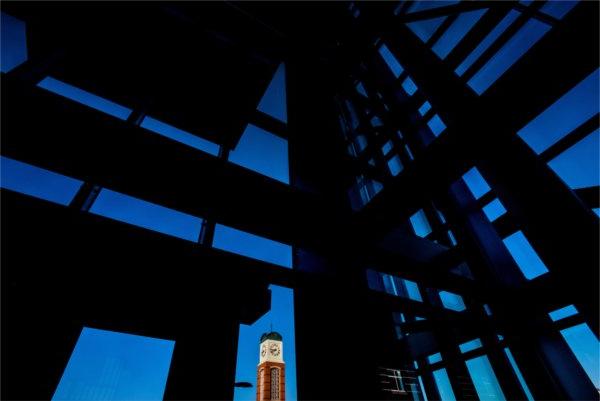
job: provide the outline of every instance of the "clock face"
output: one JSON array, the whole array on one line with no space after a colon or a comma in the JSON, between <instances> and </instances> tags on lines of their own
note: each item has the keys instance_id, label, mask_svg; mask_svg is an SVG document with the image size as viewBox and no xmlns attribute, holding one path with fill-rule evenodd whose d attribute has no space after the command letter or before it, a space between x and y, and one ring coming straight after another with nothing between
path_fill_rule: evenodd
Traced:
<instances>
[{"instance_id":1,"label":"clock face","mask_svg":"<svg viewBox=\"0 0 600 401\"><path fill-rule=\"evenodd\" d=\"M271 355L275 356L279 356L279 355L281 351L279 345L274 343L275 344L271 344L269 350Z\"/></svg>"},{"instance_id":2,"label":"clock face","mask_svg":"<svg viewBox=\"0 0 600 401\"><path fill-rule=\"evenodd\" d=\"M267 353L267 349L266 344L263 344L261 350L261 356L265 357Z\"/></svg>"}]
</instances>

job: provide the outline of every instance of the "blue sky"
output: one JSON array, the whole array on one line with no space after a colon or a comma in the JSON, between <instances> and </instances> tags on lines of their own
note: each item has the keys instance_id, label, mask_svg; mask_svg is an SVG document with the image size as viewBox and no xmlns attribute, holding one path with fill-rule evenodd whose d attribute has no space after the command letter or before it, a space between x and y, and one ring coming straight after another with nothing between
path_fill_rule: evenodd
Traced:
<instances>
[{"instance_id":1,"label":"blue sky","mask_svg":"<svg viewBox=\"0 0 600 401\"><path fill-rule=\"evenodd\" d=\"M297 400L296 379L294 318L293 290L275 285L271 285L272 296L271 301L271 310L252 325L240 325L236 374L236 382L244 381L252 383L253 388L235 388L234 401L256 401L256 383L257 367L259 360L259 341L261 334L270 331L270 326L283 336L283 357L286 364L286 400L293 401Z\"/></svg>"}]
</instances>

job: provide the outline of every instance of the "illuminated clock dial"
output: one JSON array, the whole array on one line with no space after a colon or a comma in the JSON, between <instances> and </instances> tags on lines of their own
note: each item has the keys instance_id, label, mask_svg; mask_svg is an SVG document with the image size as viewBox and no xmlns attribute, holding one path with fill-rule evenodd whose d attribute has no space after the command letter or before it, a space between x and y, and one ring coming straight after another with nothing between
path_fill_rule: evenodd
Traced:
<instances>
[{"instance_id":1,"label":"illuminated clock dial","mask_svg":"<svg viewBox=\"0 0 600 401\"><path fill-rule=\"evenodd\" d=\"M278 356L279 355L281 351L279 345L274 343L275 344L271 344L269 350L271 355L276 356Z\"/></svg>"}]
</instances>

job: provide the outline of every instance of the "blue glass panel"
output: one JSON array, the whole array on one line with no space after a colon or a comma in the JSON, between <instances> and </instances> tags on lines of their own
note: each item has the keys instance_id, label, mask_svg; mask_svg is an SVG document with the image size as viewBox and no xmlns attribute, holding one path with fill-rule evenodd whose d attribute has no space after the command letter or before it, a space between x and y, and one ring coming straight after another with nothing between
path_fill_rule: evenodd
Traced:
<instances>
[{"instance_id":1,"label":"blue glass panel","mask_svg":"<svg viewBox=\"0 0 600 401\"><path fill-rule=\"evenodd\" d=\"M394 176L396 176L403 170L403 166L400 159L398 155L396 155L389 160L388 160L387 164L391 174Z\"/></svg>"},{"instance_id":2,"label":"blue glass panel","mask_svg":"<svg viewBox=\"0 0 600 401\"><path fill-rule=\"evenodd\" d=\"M517 264L526 278L530 280L547 272L548 270L526 238L521 231L517 231L517 232L504 239L503 241Z\"/></svg>"},{"instance_id":3,"label":"blue glass panel","mask_svg":"<svg viewBox=\"0 0 600 401\"><path fill-rule=\"evenodd\" d=\"M505 340L504 339L504 337L502 335L498 334L497 333L497 337L499 341Z\"/></svg>"},{"instance_id":4,"label":"blue glass panel","mask_svg":"<svg viewBox=\"0 0 600 401\"><path fill-rule=\"evenodd\" d=\"M408 157L412 160L414 160L413 154L412 153L408 145L406 144L405 143L404 147L407 153Z\"/></svg>"},{"instance_id":5,"label":"blue glass panel","mask_svg":"<svg viewBox=\"0 0 600 401\"><path fill-rule=\"evenodd\" d=\"M198 240L203 219L168 208L113 191L103 188L89 210L92 213L133 225L165 234L195 242L199 241Z\"/></svg>"},{"instance_id":6,"label":"blue glass panel","mask_svg":"<svg viewBox=\"0 0 600 401\"><path fill-rule=\"evenodd\" d=\"M505 214L506 210L498 198L497 198L492 201L483 207L483 211L488 218L491 222L495 221L497 218Z\"/></svg>"},{"instance_id":7,"label":"blue glass panel","mask_svg":"<svg viewBox=\"0 0 600 401\"><path fill-rule=\"evenodd\" d=\"M593 210L598 216L599 218L600 216L600 208L594 208Z\"/></svg>"},{"instance_id":8,"label":"blue glass panel","mask_svg":"<svg viewBox=\"0 0 600 401\"><path fill-rule=\"evenodd\" d=\"M409 76L401 83L402 87L406 92L409 96L412 96L417 90L418 89L416 85Z\"/></svg>"},{"instance_id":9,"label":"blue glass panel","mask_svg":"<svg viewBox=\"0 0 600 401\"><path fill-rule=\"evenodd\" d=\"M416 235L420 237L426 237L432 230L429 223L424 211L421 209L410 217L410 221L414 230Z\"/></svg>"},{"instance_id":10,"label":"blue glass panel","mask_svg":"<svg viewBox=\"0 0 600 401\"><path fill-rule=\"evenodd\" d=\"M436 113L427 123L427 124L433 133L436 137L440 135L446 128L446 126L438 115Z\"/></svg>"},{"instance_id":11,"label":"blue glass panel","mask_svg":"<svg viewBox=\"0 0 600 401\"><path fill-rule=\"evenodd\" d=\"M370 121L371 125L374 127L382 126L384 124L378 116L373 116Z\"/></svg>"},{"instance_id":12,"label":"blue glass panel","mask_svg":"<svg viewBox=\"0 0 600 401\"><path fill-rule=\"evenodd\" d=\"M508 348L504 348L504 352L505 352L514 371L517 377L526 396L528 401L534 401L534 399L522 375L520 370L517 365L516 362L513 357L512 354Z\"/></svg>"},{"instance_id":13,"label":"blue glass panel","mask_svg":"<svg viewBox=\"0 0 600 401\"><path fill-rule=\"evenodd\" d=\"M467 186L474 196L477 200L478 199L492 189L490 187L479 172L476 167L472 167L468 172L464 174L462 178Z\"/></svg>"},{"instance_id":14,"label":"blue glass panel","mask_svg":"<svg viewBox=\"0 0 600 401\"><path fill-rule=\"evenodd\" d=\"M441 59L445 59L447 56L488 10L486 9L481 9L460 14L456 19L446 30L433 46L432 49Z\"/></svg>"},{"instance_id":15,"label":"blue glass panel","mask_svg":"<svg viewBox=\"0 0 600 401\"><path fill-rule=\"evenodd\" d=\"M493 401L498 401L506 399L497 380L487 356L485 355L472 359L466 361L466 365L469 372L480 400Z\"/></svg>"},{"instance_id":16,"label":"blue glass panel","mask_svg":"<svg viewBox=\"0 0 600 401\"><path fill-rule=\"evenodd\" d=\"M456 246L457 244L457 242L451 230L448 230L447 233L448 236L452 246Z\"/></svg>"},{"instance_id":17,"label":"blue glass panel","mask_svg":"<svg viewBox=\"0 0 600 401\"><path fill-rule=\"evenodd\" d=\"M275 118L287 124L287 109L285 73L285 67L284 63L281 63L275 73L257 108L258 110Z\"/></svg>"},{"instance_id":18,"label":"blue glass panel","mask_svg":"<svg viewBox=\"0 0 600 401\"><path fill-rule=\"evenodd\" d=\"M7 189L34 197L57 203L65 206L70 203L84 182L65 176L37 167L3 156L0 159L0 173L1 177L0 182L1 187Z\"/></svg>"},{"instance_id":19,"label":"blue glass panel","mask_svg":"<svg viewBox=\"0 0 600 401\"><path fill-rule=\"evenodd\" d=\"M357 91L362 95L365 97L368 97L367 93L362 83L360 81L356 86Z\"/></svg>"},{"instance_id":20,"label":"blue glass panel","mask_svg":"<svg viewBox=\"0 0 600 401\"><path fill-rule=\"evenodd\" d=\"M132 110L83 90L63 82L50 77L46 77L36 85L37 86L64 97L76 102L80 103L125 121L128 118Z\"/></svg>"},{"instance_id":21,"label":"blue glass panel","mask_svg":"<svg viewBox=\"0 0 600 401\"><path fill-rule=\"evenodd\" d=\"M599 99L600 93L600 70L596 70L564 95L552 105L532 120L517 133L538 155L545 150L595 115L600 109L600 103Z\"/></svg>"},{"instance_id":22,"label":"blue glass panel","mask_svg":"<svg viewBox=\"0 0 600 401\"><path fill-rule=\"evenodd\" d=\"M426 114L431 108L431 104L427 101L425 101L418 110L419 112L422 116Z\"/></svg>"},{"instance_id":23,"label":"blue glass panel","mask_svg":"<svg viewBox=\"0 0 600 401\"><path fill-rule=\"evenodd\" d=\"M536 43L551 29L551 26L532 18L468 81L469 86L479 95L483 93Z\"/></svg>"},{"instance_id":24,"label":"blue glass panel","mask_svg":"<svg viewBox=\"0 0 600 401\"><path fill-rule=\"evenodd\" d=\"M460 312L466 309L464 302L461 296L450 292L444 291L439 291L439 295L443 305L445 308Z\"/></svg>"},{"instance_id":25,"label":"blue glass panel","mask_svg":"<svg viewBox=\"0 0 600 401\"><path fill-rule=\"evenodd\" d=\"M428 401L428 399L425 391L425 387L423 383L422 378L421 376L418 376L418 380L420 385L421 392L423 396L424 401Z\"/></svg>"},{"instance_id":26,"label":"blue glass panel","mask_svg":"<svg viewBox=\"0 0 600 401\"><path fill-rule=\"evenodd\" d=\"M475 339L468 342L459 345L460 351L463 353L483 347L480 339Z\"/></svg>"},{"instance_id":27,"label":"blue glass panel","mask_svg":"<svg viewBox=\"0 0 600 401\"><path fill-rule=\"evenodd\" d=\"M441 211L440 212L437 208L436 211L440 220L442 224L445 224L446 222L446 220L444 216Z\"/></svg>"},{"instance_id":28,"label":"blue glass panel","mask_svg":"<svg viewBox=\"0 0 600 401\"><path fill-rule=\"evenodd\" d=\"M240 324L239 329L235 382L250 382L253 387L235 387L233 401L256 401L257 364L259 360L259 340L262 334L273 330L281 334L283 338L282 356L285 362L285 400L297 401L295 337L294 304L294 289L270 285L271 294L270 309L251 325Z\"/></svg>"},{"instance_id":29,"label":"blue glass panel","mask_svg":"<svg viewBox=\"0 0 600 401\"><path fill-rule=\"evenodd\" d=\"M592 331L587 324L579 324L579 325L561 330L561 334L596 388L600 388L600 344Z\"/></svg>"},{"instance_id":30,"label":"blue glass panel","mask_svg":"<svg viewBox=\"0 0 600 401\"><path fill-rule=\"evenodd\" d=\"M292 267L292 246L281 243L262 237L229 227L220 224L216 224L213 242L213 247L219 249L255 259L256 259L290 268Z\"/></svg>"},{"instance_id":31,"label":"blue glass panel","mask_svg":"<svg viewBox=\"0 0 600 401\"><path fill-rule=\"evenodd\" d=\"M424 317L416 316L415 317L415 321L421 321L426 320Z\"/></svg>"},{"instance_id":32,"label":"blue glass panel","mask_svg":"<svg viewBox=\"0 0 600 401\"><path fill-rule=\"evenodd\" d=\"M600 185L600 130L598 128L593 132L547 163L561 178L567 185L573 189L596 186Z\"/></svg>"},{"instance_id":33,"label":"blue glass panel","mask_svg":"<svg viewBox=\"0 0 600 401\"><path fill-rule=\"evenodd\" d=\"M421 0L417 1L414 1L407 11L410 13L417 12L444 6L453 5L459 2L451 0L440 1L436 1Z\"/></svg>"},{"instance_id":34,"label":"blue glass panel","mask_svg":"<svg viewBox=\"0 0 600 401\"><path fill-rule=\"evenodd\" d=\"M363 135L358 135L355 139L355 143L358 149L358 152L360 152L365 149L367 145L367 141L365 136Z\"/></svg>"},{"instance_id":35,"label":"blue glass panel","mask_svg":"<svg viewBox=\"0 0 600 401\"><path fill-rule=\"evenodd\" d=\"M485 304L483 306L485 311L488 316L491 316L492 314L491 307L490 309L489 305Z\"/></svg>"},{"instance_id":36,"label":"blue glass panel","mask_svg":"<svg viewBox=\"0 0 600 401\"><path fill-rule=\"evenodd\" d=\"M562 19L578 2L578 1L571 0L567 1L563 0L551 0L546 2L541 8L540 11L541 11L558 19Z\"/></svg>"},{"instance_id":37,"label":"blue glass panel","mask_svg":"<svg viewBox=\"0 0 600 401\"><path fill-rule=\"evenodd\" d=\"M427 42L429 39L435 32L444 21L446 18L446 16L442 16L437 18L412 22L406 24L410 30L412 30L423 42Z\"/></svg>"},{"instance_id":38,"label":"blue glass panel","mask_svg":"<svg viewBox=\"0 0 600 401\"><path fill-rule=\"evenodd\" d=\"M395 284L394 279L391 275L383 273L380 275L382 276L382 280L384 284L385 292L392 295L399 295Z\"/></svg>"},{"instance_id":39,"label":"blue glass panel","mask_svg":"<svg viewBox=\"0 0 600 401\"><path fill-rule=\"evenodd\" d=\"M4 73L8 72L26 61L28 57L27 50L26 27L24 22L1 11L0 28L1 32L0 39L0 71Z\"/></svg>"},{"instance_id":40,"label":"blue glass panel","mask_svg":"<svg viewBox=\"0 0 600 401\"><path fill-rule=\"evenodd\" d=\"M122 400L159 401L163 399L164 392L175 342L173 341L83 327L81 333L54 394L51 400Z\"/></svg>"},{"instance_id":41,"label":"blue glass panel","mask_svg":"<svg viewBox=\"0 0 600 401\"><path fill-rule=\"evenodd\" d=\"M235 149L230 152L229 157L229 161L269 177L287 184L289 183L288 160L288 145L286 140L255 126L249 124L246 128L242 136Z\"/></svg>"},{"instance_id":42,"label":"blue glass panel","mask_svg":"<svg viewBox=\"0 0 600 401\"><path fill-rule=\"evenodd\" d=\"M456 398L453 392L451 384L449 378L445 369L440 369L433 372L433 376L440 395L440 399L444 401L456 401Z\"/></svg>"},{"instance_id":43,"label":"blue glass panel","mask_svg":"<svg viewBox=\"0 0 600 401\"><path fill-rule=\"evenodd\" d=\"M511 10L500 22L475 48L463 61L456 69L455 71L457 75L462 76L464 73L496 40L516 19L521 14L517 11Z\"/></svg>"},{"instance_id":44,"label":"blue glass panel","mask_svg":"<svg viewBox=\"0 0 600 401\"><path fill-rule=\"evenodd\" d=\"M177 128L150 117L146 115L139 126L176 141L218 157L219 149L219 145Z\"/></svg>"},{"instance_id":45,"label":"blue glass panel","mask_svg":"<svg viewBox=\"0 0 600 401\"><path fill-rule=\"evenodd\" d=\"M422 302L422 297L418 287L418 284L414 282L409 280L403 279L407 293L409 298L413 300Z\"/></svg>"},{"instance_id":46,"label":"blue glass panel","mask_svg":"<svg viewBox=\"0 0 600 401\"><path fill-rule=\"evenodd\" d=\"M550 318L554 321L557 321L577 314L578 312L574 305L569 305L567 306L553 311L549 313Z\"/></svg>"},{"instance_id":47,"label":"blue glass panel","mask_svg":"<svg viewBox=\"0 0 600 401\"><path fill-rule=\"evenodd\" d=\"M399 129L397 132L397 137L398 135L399 139L403 139L403 135Z\"/></svg>"},{"instance_id":48,"label":"blue glass panel","mask_svg":"<svg viewBox=\"0 0 600 401\"><path fill-rule=\"evenodd\" d=\"M391 140L389 140L383 145L382 150L383 155L385 156L388 154L389 154L393 147Z\"/></svg>"},{"instance_id":49,"label":"blue glass panel","mask_svg":"<svg viewBox=\"0 0 600 401\"><path fill-rule=\"evenodd\" d=\"M440 353L435 353L437 354L429 355L427 358L428 362L431 364L433 364L442 361L442 358Z\"/></svg>"},{"instance_id":50,"label":"blue glass panel","mask_svg":"<svg viewBox=\"0 0 600 401\"><path fill-rule=\"evenodd\" d=\"M397 79L404 70L404 69L385 44L384 44L379 48L379 52L382 57Z\"/></svg>"}]
</instances>

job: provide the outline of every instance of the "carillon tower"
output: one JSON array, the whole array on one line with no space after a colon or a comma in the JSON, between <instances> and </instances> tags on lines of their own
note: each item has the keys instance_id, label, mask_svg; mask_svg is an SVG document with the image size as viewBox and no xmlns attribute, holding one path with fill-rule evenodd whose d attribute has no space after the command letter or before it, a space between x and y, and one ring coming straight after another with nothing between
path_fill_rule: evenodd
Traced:
<instances>
[{"instance_id":1,"label":"carillon tower","mask_svg":"<svg viewBox=\"0 0 600 401\"><path fill-rule=\"evenodd\" d=\"M276 332L271 332L261 335L259 346L260 358L257 370L257 401L274 400L285 400L285 364L283 358L283 349L282 336Z\"/></svg>"}]
</instances>

